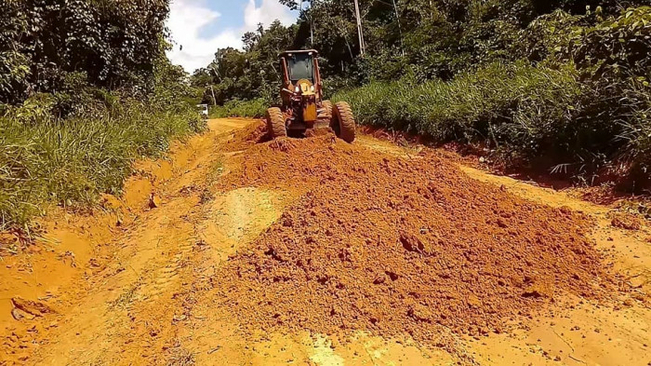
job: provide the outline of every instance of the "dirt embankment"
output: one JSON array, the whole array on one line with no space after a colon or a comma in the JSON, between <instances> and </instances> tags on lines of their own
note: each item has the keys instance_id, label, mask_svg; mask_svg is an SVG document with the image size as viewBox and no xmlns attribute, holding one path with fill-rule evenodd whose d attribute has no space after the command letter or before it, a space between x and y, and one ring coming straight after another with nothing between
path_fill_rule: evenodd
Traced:
<instances>
[{"instance_id":1,"label":"dirt embankment","mask_svg":"<svg viewBox=\"0 0 651 366\"><path fill-rule=\"evenodd\" d=\"M224 178L223 187L254 186L300 191L305 195L247 249L230 258L229 262L217 275L224 284L216 291L244 324L269 330L293 331L306 329L319 333L330 334L342 331L364 330L384 336L394 337L407 333L416 339L440 343L445 327L456 333L476 335L502 331L505 323L532 314L565 293L601 300L616 287L614 279L605 271L592 242L586 238L590 220L565 208L556 209L522 200L500 188L473 180L435 152L427 151L412 157L394 157L359 146L346 144L328 135L300 140L280 140L254 145L260 131L254 129L234 141L250 141L241 165Z\"/></svg>"}]
</instances>

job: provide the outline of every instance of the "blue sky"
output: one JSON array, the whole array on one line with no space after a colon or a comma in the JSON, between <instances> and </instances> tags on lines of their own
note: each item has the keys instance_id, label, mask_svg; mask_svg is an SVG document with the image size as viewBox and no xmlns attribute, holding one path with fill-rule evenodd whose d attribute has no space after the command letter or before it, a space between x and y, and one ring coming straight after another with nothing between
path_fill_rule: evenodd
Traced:
<instances>
[{"instance_id":1,"label":"blue sky","mask_svg":"<svg viewBox=\"0 0 651 366\"><path fill-rule=\"evenodd\" d=\"M206 66L213 58L215 52L218 48L229 47L241 48L241 37L244 32L256 29L259 22L268 25L276 19L287 25L294 22L296 18L296 13L290 11L276 0L172 0L170 11L170 17L167 22L174 44L173 50L167 53L171 61L184 67L186 71L191 72L198 68Z\"/></svg>"}]
</instances>

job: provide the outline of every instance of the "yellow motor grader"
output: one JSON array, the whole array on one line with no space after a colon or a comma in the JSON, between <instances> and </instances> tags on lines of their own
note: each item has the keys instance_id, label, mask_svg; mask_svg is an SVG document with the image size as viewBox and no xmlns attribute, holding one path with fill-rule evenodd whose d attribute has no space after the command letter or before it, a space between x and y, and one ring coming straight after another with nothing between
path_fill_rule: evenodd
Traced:
<instances>
[{"instance_id":1,"label":"yellow motor grader","mask_svg":"<svg viewBox=\"0 0 651 366\"><path fill-rule=\"evenodd\" d=\"M303 133L311 129L331 128L338 137L349 143L353 142L355 138L355 123L352 111L348 103L344 102L338 102L334 105L329 101L323 100L322 83L319 70L318 59L318 52L314 50L285 51L280 56L280 62L283 80L281 92L282 103L281 107L272 107L267 110L266 119L269 134L272 139L287 136L288 132Z\"/></svg>"}]
</instances>

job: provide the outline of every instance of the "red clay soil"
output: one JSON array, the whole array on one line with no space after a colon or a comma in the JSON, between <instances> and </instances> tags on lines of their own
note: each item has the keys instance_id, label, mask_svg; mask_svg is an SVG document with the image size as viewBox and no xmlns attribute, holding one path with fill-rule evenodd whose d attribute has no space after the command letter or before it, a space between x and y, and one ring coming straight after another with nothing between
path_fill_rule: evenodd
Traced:
<instances>
[{"instance_id":1,"label":"red clay soil","mask_svg":"<svg viewBox=\"0 0 651 366\"><path fill-rule=\"evenodd\" d=\"M586 218L567 209L556 209L523 200L503 190L471 179L435 151L427 150L412 159L390 156L356 144L349 145L329 135L297 140L286 139L256 144L250 136L235 136L251 142L243 157L242 170L235 170L223 179L224 189L242 186L285 189L301 195L297 202L283 213L282 217L250 246L232 257L217 275L220 285L215 291L242 323L251 327L283 331L307 330L324 334L363 330L383 336L409 335L420 341L440 342L442 326L458 333L475 335L502 331L509 320L518 320L545 306L567 292L583 297L601 299L613 288L593 244L584 236L591 224Z\"/></svg>"},{"instance_id":2,"label":"red clay soil","mask_svg":"<svg viewBox=\"0 0 651 366\"><path fill-rule=\"evenodd\" d=\"M611 225L614 227L627 230L640 230L642 226L642 221L641 219L630 214L622 213L612 215Z\"/></svg>"}]
</instances>

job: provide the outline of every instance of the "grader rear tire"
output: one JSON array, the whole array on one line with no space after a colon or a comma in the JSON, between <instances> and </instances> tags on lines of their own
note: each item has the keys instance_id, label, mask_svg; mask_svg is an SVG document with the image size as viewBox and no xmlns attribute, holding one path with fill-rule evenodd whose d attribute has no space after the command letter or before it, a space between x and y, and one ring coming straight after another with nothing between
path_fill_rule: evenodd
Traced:
<instances>
[{"instance_id":1,"label":"grader rear tire","mask_svg":"<svg viewBox=\"0 0 651 366\"><path fill-rule=\"evenodd\" d=\"M287 132L284 115L280 109L281 108L274 107L267 109L266 116L267 128L270 138L273 139L287 136Z\"/></svg>"},{"instance_id":2,"label":"grader rear tire","mask_svg":"<svg viewBox=\"0 0 651 366\"><path fill-rule=\"evenodd\" d=\"M333 111L332 128L338 137L351 144L355 139L355 122L351 108L347 102L339 102L334 105Z\"/></svg>"}]
</instances>

